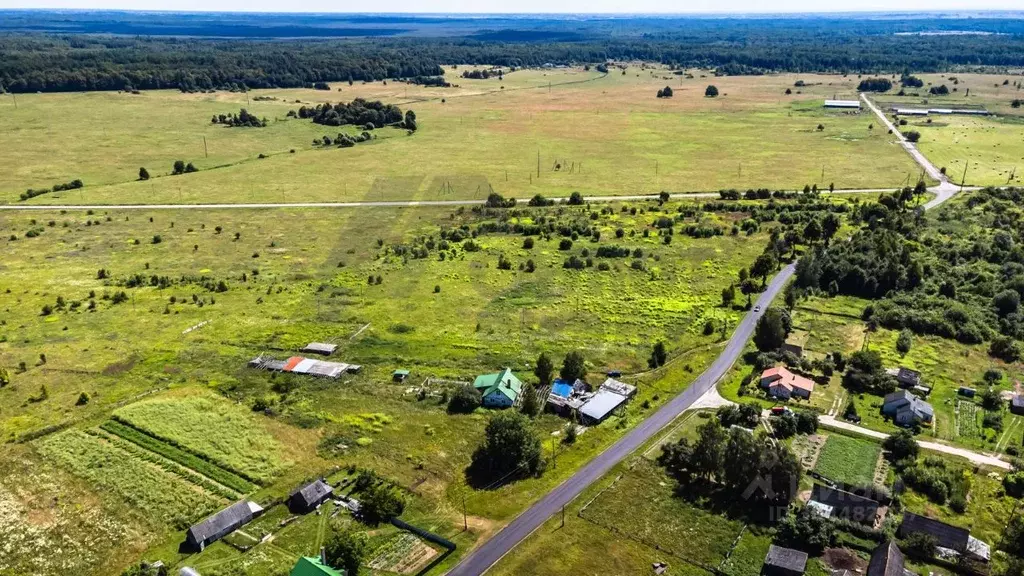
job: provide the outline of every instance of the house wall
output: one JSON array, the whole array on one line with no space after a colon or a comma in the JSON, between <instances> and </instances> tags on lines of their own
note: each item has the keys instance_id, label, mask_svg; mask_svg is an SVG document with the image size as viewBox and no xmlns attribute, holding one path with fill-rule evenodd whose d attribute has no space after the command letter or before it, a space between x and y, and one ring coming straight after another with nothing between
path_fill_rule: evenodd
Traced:
<instances>
[{"instance_id":1,"label":"house wall","mask_svg":"<svg viewBox=\"0 0 1024 576\"><path fill-rule=\"evenodd\" d=\"M513 405L513 401L503 394L497 391L495 391L482 398L482 404L487 407L510 407Z\"/></svg>"}]
</instances>

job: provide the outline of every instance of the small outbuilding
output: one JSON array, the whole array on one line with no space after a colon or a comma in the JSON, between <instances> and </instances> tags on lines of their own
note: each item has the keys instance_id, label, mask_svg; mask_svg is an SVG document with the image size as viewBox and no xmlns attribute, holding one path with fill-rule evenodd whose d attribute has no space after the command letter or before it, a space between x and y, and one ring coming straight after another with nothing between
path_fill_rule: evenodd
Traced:
<instances>
[{"instance_id":1,"label":"small outbuilding","mask_svg":"<svg viewBox=\"0 0 1024 576\"><path fill-rule=\"evenodd\" d=\"M402 369L398 369L392 372L392 378L394 382L403 382L407 379L410 374L409 370Z\"/></svg>"},{"instance_id":2,"label":"small outbuilding","mask_svg":"<svg viewBox=\"0 0 1024 576\"><path fill-rule=\"evenodd\" d=\"M334 344L317 342L311 342L302 349L302 352L328 356L332 354L337 350L338 346Z\"/></svg>"},{"instance_id":3,"label":"small outbuilding","mask_svg":"<svg viewBox=\"0 0 1024 576\"><path fill-rule=\"evenodd\" d=\"M766 556L761 572L762 576L800 576L805 572L808 555L804 552L774 545L770 545L769 550Z\"/></svg>"},{"instance_id":4,"label":"small outbuilding","mask_svg":"<svg viewBox=\"0 0 1024 576\"><path fill-rule=\"evenodd\" d=\"M331 496L333 492L333 488L321 479L319 479L298 489L289 495L288 501L288 509L294 513L303 514L308 513L314 510Z\"/></svg>"},{"instance_id":5,"label":"small outbuilding","mask_svg":"<svg viewBox=\"0 0 1024 576\"><path fill-rule=\"evenodd\" d=\"M1011 398L1010 405L1010 411L1015 414L1024 415L1024 394L1017 393Z\"/></svg>"},{"instance_id":6,"label":"small outbuilding","mask_svg":"<svg viewBox=\"0 0 1024 576\"><path fill-rule=\"evenodd\" d=\"M240 501L193 526L189 528L186 534L186 542L189 546L198 551L204 550L206 546L227 535L251 521L263 511L262 507L252 501Z\"/></svg>"},{"instance_id":7,"label":"small outbuilding","mask_svg":"<svg viewBox=\"0 0 1024 576\"><path fill-rule=\"evenodd\" d=\"M975 388L964 386L958 387L958 394L965 397L971 398L975 397L977 392Z\"/></svg>"}]
</instances>

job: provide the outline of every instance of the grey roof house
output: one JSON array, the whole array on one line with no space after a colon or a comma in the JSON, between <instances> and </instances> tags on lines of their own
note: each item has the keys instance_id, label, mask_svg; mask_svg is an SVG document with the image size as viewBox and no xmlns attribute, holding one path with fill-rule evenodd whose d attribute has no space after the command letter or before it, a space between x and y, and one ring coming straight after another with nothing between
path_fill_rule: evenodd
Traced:
<instances>
[{"instance_id":1,"label":"grey roof house","mask_svg":"<svg viewBox=\"0 0 1024 576\"><path fill-rule=\"evenodd\" d=\"M186 543L195 550L202 551L206 546L227 535L249 522L263 511L262 507L250 501L244 500L230 506L197 524L189 528L186 534Z\"/></svg>"},{"instance_id":2,"label":"grey roof house","mask_svg":"<svg viewBox=\"0 0 1024 576\"><path fill-rule=\"evenodd\" d=\"M906 572L905 565L905 557L894 541L890 540L881 544L873 551L867 569L866 576L905 576Z\"/></svg>"},{"instance_id":3,"label":"grey roof house","mask_svg":"<svg viewBox=\"0 0 1024 576\"><path fill-rule=\"evenodd\" d=\"M808 557L806 553L796 550L773 545L770 545L769 550L766 556L761 572L762 576L798 576L803 574L805 570Z\"/></svg>"},{"instance_id":4,"label":"grey roof house","mask_svg":"<svg viewBox=\"0 0 1024 576\"><path fill-rule=\"evenodd\" d=\"M898 535L904 538L915 533L925 533L935 538L937 546L953 551L984 562L988 562L990 555L990 548L988 544L971 536L969 530L955 526L933 519L907 512L899 528Z\"/></svg>"},{"instance_id":5,"label":"grey roof house","mask_svg":"<svg viewBox=\"0 0 1024 576\"><path fill-rule=\"evenodd\" d=\"M930 423L934 417L934 410L929 403L919 398L907 390L898 390L885 396L883 402L882 413L893 418L897 424L905 426L924 423Z\"/></svg>"},{"instance_id":6,"label":"grey roof house","mask_svg":"<svg viewBox=\"0 0 1024 576\"><path fill-rule=\"evenodd\" d=\"M1024 394L1014 394L1011 400L1010 405L1010 409L1012 413L1017 414L1024 415Z\"/></svg>"},{"instance_id":7,"label":"grey roof house","mask_svg":"<svg viewBox=\"0 0 1024 576\"><path fill-rule=\"evenodd\" d=\"M295 513L308 513L315 509L323 502L331 496L333 488L322 480L319 479L300 488L292 493L288 499L288 509Z\"/></svg>"},{"instance_id":8,"label":"grey roof house","mask_svg":"<svg viewBox=\"0 0 1024 576\"><path fill-rule=\"evenodd\" d=\"M831 508L830 517L846 519L870 526L874 525L878 511L879 505L877 501L845 491L824 486L819 484L814 484L810 502L817 502Z\"/></svg>"}]
</instances>

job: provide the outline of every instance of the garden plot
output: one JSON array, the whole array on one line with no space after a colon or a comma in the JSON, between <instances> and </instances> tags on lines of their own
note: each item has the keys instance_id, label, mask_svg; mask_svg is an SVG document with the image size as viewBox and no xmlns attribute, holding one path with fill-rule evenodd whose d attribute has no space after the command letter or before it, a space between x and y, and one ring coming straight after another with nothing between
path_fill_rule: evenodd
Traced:
<instances>
[{"instance_id":1,"label":"garden plot","mask_svg":"<svg viewBox=\"0 0 1024 576\"><path fill-rule=\"evenodd\" d=\"M437 556L438 552L413 534L403 532L388 540L376 553L367 565L373 569L392 573L411 574L415 573Z\"/></svg>"},{"instance_id":2,"label":"garden plot","mask_svg":"<svg viewBox=\"0 0 1024 576\"><path fill-rule=\"evenodd\" d=\"M856 486L868 485L873 482L876 468L881 449L878 445L833 433L828 438L817 460L814 471L819 474L833 481Z\"/></svg>"},{"instance_id":3,"label":"garden plot","mask_svg":"<svg viewBox=\"0 0 1024 576\"><path fill-rule=\"evenodd\" d=\"M275 438L260 425L250 411L221 400L205 396L164 398L136 403L114 411L114 418L152 436L200 455L221 467L249 480L261 483L267 482L291 464L282 454L282 448Z\"/></svg>"},{"instance_id":4,"label":"garden plot","mask_svg":"<svg viewBox=\"0 0 1024 576\"><path fill-rule=\"evenodd\" d=\"M981 411L977 404L971 401L957 400L956 409L957 435L961 437L976 438L981 434L981 428L979 422L979 413Z\"/></svg>"},{"instance_id":5,"label":"garden plot","mask_svg":"<svg viewBox=\"0 0 1024 576\"><path fill-rule=\"evenodd\" d=\"M227 499L212 494L198 486L186 482L177 476L139 458L101 438L76 430L50 436L36 444L38 451L48 459L58 463L75 475L81 477L100 490L114 493L135 508L180 528L187 527L191 522L212 512L227 503Z\"/></svg>"}]
</instances>

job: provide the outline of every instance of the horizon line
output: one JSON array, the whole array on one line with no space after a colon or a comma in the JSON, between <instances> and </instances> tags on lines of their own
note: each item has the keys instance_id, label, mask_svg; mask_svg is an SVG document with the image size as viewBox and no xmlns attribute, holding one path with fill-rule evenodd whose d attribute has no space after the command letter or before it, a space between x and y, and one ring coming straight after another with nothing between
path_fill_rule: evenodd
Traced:
<instances>
[{"instance_id":1,"label":"horizon line","mask_svg":"<svg viewBox=\"0 0 1024 576\"><path fill-rule=\"evenodd\" d=\"M340 11L262 10L257 11L212 9L208 10L196 9L183 10L165 9L54 7L27 6L23 7L0 7L0 13L17 11L36 12L91 12L189 14L240 14L259 15L263 14L320 15L387 16L452 17L522 17L526 16L555 17L672 17L705 16L740 17L749 16L792 16L891 15L896 16L919 15L939 15L1018 14L1024 19L1024 9L1000 8L950 8L927 10L901 9L883 10L869 8L862 10L853 9L812 11L748 11L726 12L696 10L685 12L485 12L390 12L344 10Z\"/></svg>"}]
</instances>

